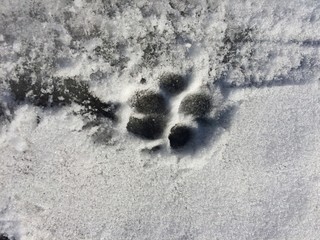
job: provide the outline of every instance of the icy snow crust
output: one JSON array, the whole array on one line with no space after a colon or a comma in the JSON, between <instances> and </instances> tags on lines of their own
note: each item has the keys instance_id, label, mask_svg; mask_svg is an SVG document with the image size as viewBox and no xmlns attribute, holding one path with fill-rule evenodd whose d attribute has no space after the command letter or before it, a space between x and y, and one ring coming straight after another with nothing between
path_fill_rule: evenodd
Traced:
<instances>
[{"instance_id":1,"label":"icy snow crust","mask_svg":"<svg viewBox=\"0 0 320 240\"><path fill-rule=\"evenodd\" d=\"M197 0L189 1L55 0L2 0L0 10L0 185L0 233L12 240L47 239L164 239L209 239L320 239L319 188L320 182L319 150L320 136L319 129L320 5L319 0L265 1L213 1ZM130 116L142 117L130 105L130 100L136 91L145 90L160 92L159 79L165 74L176 74L188 80L187 88L175 95L164 95L168 104L167 124L161 137L155 140L146 140L129 133L126 128ZM196 93L208 94L212 99L213 109L201 122L179 111L182 99ZM196 130L194 138L186 147L178 150L170 148L168 138L171 128L177 124L187 125ZM78 93L66 88L61 96L57 86L71 80L89 88ZM113 110L117 116L98 113ZM110 110L104 103L116 106ZM92 107L91 102L98 104L98 108ZM17 93L13 86L19 86Z\"/></svg>"}]
</instances>

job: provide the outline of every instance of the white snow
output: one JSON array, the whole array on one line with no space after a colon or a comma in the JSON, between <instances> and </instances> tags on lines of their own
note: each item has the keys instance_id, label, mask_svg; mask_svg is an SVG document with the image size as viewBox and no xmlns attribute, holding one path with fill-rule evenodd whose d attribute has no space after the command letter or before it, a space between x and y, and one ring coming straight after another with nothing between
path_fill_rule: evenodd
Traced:
<instances>
[{"instance_id":1,"label":"white snow","mask_svg":"<svg viewBox=\"0 0 320 240\"><path fill-rule=\"evenodd\" d=\"M319 154L320 136L319 128L320 120L319 90L320 68L320 4L318 0L266 1L211 1L199 0L189 1L167 0L163 1L81 0L71 1L35 0L2 0L0 11L0 106L0 232L18 240L67 239L105 240L150 239L158 240L269 239L316 240L320 238L320 208L319 204L320 176ZM10 95L8 80L17 78L16 68L25 64L39 67L32 74L33 80L39 75L42 81L51 81L49 76L62 77L77 76L90 85L90 90L103 101L120 102L119 123L112 123L107 120L96 126L86 129L89 120L76 113L80 107L75 104L59 108L42 109L25 102L17 104ZM143 140L126 132L126 124L133 111L127 101L137 89L158 89L159 76L169 72L190 76L190 85L183 93L169 100L172 108L168 125L162 138L154 141ZM167 137L171 126L184 121L197 128L198 124L178 112L179 104L185 96L195 92L206 92L211 94L218 109L210 115L215 118L222 109L235 108L225 125L201 129L205 132L185 151L177 152L170 149ZM232 37L251 28L249 40L240 40L233 55L229 52L233 63L224 63L226 36ZM101 126L112 132L112 140L96 143L94 138ZM163 150L150 154L140 150L163 144ZM140 84L140 78L146 78L147 84ZM101 54L96 54L96 47L101 47Z\"/></svg>"}]
</instances>

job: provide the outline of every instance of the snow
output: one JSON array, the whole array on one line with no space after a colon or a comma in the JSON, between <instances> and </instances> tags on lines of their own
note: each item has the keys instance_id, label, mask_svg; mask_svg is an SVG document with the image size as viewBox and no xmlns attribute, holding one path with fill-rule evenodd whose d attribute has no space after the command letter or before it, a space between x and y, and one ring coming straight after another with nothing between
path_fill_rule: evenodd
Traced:
<instances>
[{"instance_id":1,"label":"snow","mask_svg":"<svg viewBox=\"0 0 320 240\"><path fill-rule=\"evenodd\" d=\"M320 109L319 105L320 53L320 5L318 0L266 1L207 1L203 0L185 1L172 0L158 1L87 0L63 1L2 0L0 11L0 105L0 234L5 233L13 240L70 239L124 239L189 240L234 239L300 239L316 240L320 238L319 192L320 188L319 141ZM21 81L21 76L46 83L59 79L72 78L88 83L91 92L102 101L119 102L121 106L117 113L118 121L80 114L82 107L75 103L69 105L42 108L29 101L17 102L11 92L10 81ZM133 111L128 102L134 92L143 89L159 90L159 77L166 73L178 73L190 80L188 88L179 95L167 98L170 108L167 126L162 137L153 141L142 139L126 132L126 124ZM180 113L179 106L184 97L196 92L209 93L214 100L215 108L209 115L213 120L206 125ZM178 151L170 149L167 136L175 123L186 123L199 130L193 142L185 149ZM145 150L161 144L161 150L151 153ZM140 84L141 77L146 79L146 84Z\"/></svg>"}]
</instances>

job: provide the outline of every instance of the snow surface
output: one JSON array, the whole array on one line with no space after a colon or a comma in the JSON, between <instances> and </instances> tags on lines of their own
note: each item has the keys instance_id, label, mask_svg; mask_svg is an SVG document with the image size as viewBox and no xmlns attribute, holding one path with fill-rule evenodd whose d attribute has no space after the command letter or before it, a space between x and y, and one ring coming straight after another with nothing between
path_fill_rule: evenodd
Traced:
<instances>
[{"instance_id":1,"label":"snow surface","mask_svg":"<svg viewBox=\"0 0 320 240\"><path fill-rule=\"evenodd\" d=\"M198 0L128 1L116 0L2 0L0 9L0 153L0 233L6 233L12 240L71 239L113 240L130 239L180 240L247 239L278 239L315 240L320 238L320 207L319 203L320 181L319 127L320 121L319 88L320 70L320 2L316 0L267 1L239 0L218 1ZM26 101L15 101L9 81L21 81L21 76L46 83L65 78L75 78L88 83L92 93L103 101L119 102L121 106L117 113L119 120L97 119L79 114L81 107L75 103L65 106L43 108ZM162 138L154 141L144 140L127 133L126 124L133 111L127 101L137 89L158 89L159 76L166 73L176 73L188 77L190 87L181 94L168 100L171 107L168 125ZM179 104L185 96L196 91L211 94L215 105L210 117L215 120L204 126L179 113ZM171 126L183 122L189 123L198 130L196 138L188 148L178 151L171 150L167 138ZM164 147L159 151L152 153L142 151L160 144ZM139 83L141 78L146 78L146 84Z\"/></svg>"}]
</instances>

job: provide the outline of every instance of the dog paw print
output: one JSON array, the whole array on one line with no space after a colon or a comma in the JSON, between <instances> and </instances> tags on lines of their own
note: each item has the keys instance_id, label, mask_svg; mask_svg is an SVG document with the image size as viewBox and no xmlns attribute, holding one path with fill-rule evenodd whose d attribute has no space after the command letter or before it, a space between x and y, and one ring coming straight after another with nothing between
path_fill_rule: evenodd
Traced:
<instances>
[{"instance_id":1,"label":"dog paw print","mask_svg":"<svg viewBox=\"0 0 320 240\"><path fill-rule=\"evenodd\" d=\"M188 89L189 83L187 78L181 75L171 73L160 76L158 86L158 90L151 90L149 89L136 91L129 100L129 104L133 111L133 113L130 117L126 127L127 131L141 138L149 140L154 140L162 138L167 140L172 149L179 149L184 147L192 141L198 129L192 125L192 123L205 118L209 115L213 107L212 98L209 94L203 92L189 93L184 92ZM182 115L192 120L191 123L179 122L175 122L176 115ZM178 111L173 111L173 107L175 101L180 101ZM178 96L183 93L185 93L185 97L180 100Z\"/></svg>"}]
</instances>

